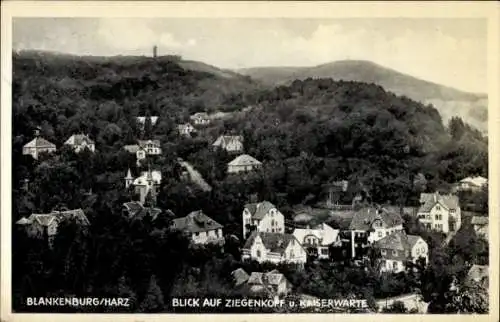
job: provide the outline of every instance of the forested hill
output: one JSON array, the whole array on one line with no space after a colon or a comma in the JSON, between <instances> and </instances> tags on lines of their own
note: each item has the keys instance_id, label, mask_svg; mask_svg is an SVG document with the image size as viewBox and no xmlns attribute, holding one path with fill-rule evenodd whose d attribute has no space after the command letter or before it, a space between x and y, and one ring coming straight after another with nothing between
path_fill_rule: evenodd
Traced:
<instances>
[{"instance_id":1,"label":"forested hill","mask_svg":"<svg viewBox=\"0 0 500 322\"><path fill-rule=\"evenodd\" d=\"M33 121L41 121L46 128L50 139L56 139L50 135L53 129L58 136L65 135L80 128L95 134L98 128L105 128L107 124L101 122L122 123L125 117L148 113L152 115L169 116L182 119L195 112L204 110L211 111L224 106L233 110L244 106L240 98L244 92L258 88L257 84L246 77L234 73L214 72L217 68L195 62L187 62L176 56L142 57L118 56L114 57L76 56L48 52L30 51L23 51L18 53L13 53L13 95L16 111L33 113ZM35 124L20 124L15 130L26 131L29 136ZM70 127L61 132L48 127L57 121L60 125L65 123Z\"/></svg>"},{"instance_id":2,"label":"forested hill","mask_svg":"<svg viewBox=\"0 0 500 322\"><path fill-rule=\"evenodd\" d=\"M412 99L426 104L431 103L437 108L446 124L452 117L459 116L475 127L482 131L487 132L487 118L488 102L486 94L464 92L459 90L413 77L368 61L358 60L345 60L332 62L310 67L260 67L236 70L240 73L267 84L278 85L287 85L296 79L319 78L331 78L335 80L357 81L377 84L398 95L404 95Z\"/></svg>"}]
</instances>

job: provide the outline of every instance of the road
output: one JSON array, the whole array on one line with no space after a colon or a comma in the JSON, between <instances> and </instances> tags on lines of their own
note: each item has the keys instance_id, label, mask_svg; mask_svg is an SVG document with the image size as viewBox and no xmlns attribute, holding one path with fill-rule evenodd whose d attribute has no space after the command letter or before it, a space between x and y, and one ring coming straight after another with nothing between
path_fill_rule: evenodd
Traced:
<instances>
[{"instance_id":1,"label":"road","mask_svg":"<svg viewBox=\"0 0 500 322\"><path fill-rule=\"evenodd\" d=\"M202 190L207 191L211 191L212 187L206 182L202 176L197 170L192 167L192 165L187 162L183 161L179 161L179 162L183 168L185 168L188 173L190 177L191 181L198 185Z\"/></svg>"}]
</instances>

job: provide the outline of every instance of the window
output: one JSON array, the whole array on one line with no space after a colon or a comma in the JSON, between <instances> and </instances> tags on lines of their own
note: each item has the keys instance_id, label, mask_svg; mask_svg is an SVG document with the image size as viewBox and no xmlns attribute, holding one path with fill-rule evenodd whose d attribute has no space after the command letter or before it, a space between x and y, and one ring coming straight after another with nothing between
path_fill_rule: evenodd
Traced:
<instances>
[{"instance_id":1,"label":"window","mask_svg":"<svg viewBox=\"0 0 500 322\"><path fill-rule=\"evenodd\" d=\"M293 259L294 257L294 253L292 249L290 252L290 258Z\"/></svg>"},{"instance_id":2,"label":"window","mask_svg":"<svg viewBox=\"0 0 500 322\"><path fill-rule=\"evenodd\" d=\"M397 256L398 252L397 254L397 250L393 250L392 253L393 256Z\"/></svg>"},{"instance_id":3,"label":"window","mask_svg":"<svg viewBox=\"0 0 500 322\"><path fill-rule=\"evenodd\" d=\"M378 237L382 237L382 233L380 230L378 233Z\"/></svg>"},{"instance_id":4,"label":"window","mask_svg":"<svg viewBox=\"0 0 500 322\"><path fill-rule=\"evenodd\" d=\"M441 209L440 205L436 205L436 210L438 211L442 210Z\"/></svg>"},{"instance_id":5,"label":"window","mask_svg":"<svg viewBox=\"0 0 500 322\"><path fill-rule=\"evenodd\" d=\"M258 258L262 257L261 256L261 251L259 250L258 249L256 253Z\"/></svg>"},{"instance_id":6,"label":"window","mask_svg":"<svg viewBox=\"0 0 500 322\"><path fill-rule=\"evenodd\" d=\"M436 220L441 220L442 219L442 215L440 214L436 214L435 217Z\"/></svg>"},{"instance_id":7,"label":"window","mask_svg":"<svg viewBox=\"0 0 500 322\"><path fill-rule=\"evenodd\" d=\"M386 250L381 250L381 254L384 255L386 255Z\"/></svg>"},{"instance_id":8,"label":"window","mask_svg":"<svg viewBox=\"0 0 500 322\"><path fill-rule=\"evenodd\" d=\"M450 213L455 213L455 209L450 209Z\"/></svg>"},{"instance_id":9,"label":"window","mask_svg":"<svg viewBox=\"0 0 500 322\"><path fill-rule=\"evenodd\" d=\"M273 227L271 230L274 234L275 231Z\"/></svg>"},{"instance_id":10,"label":"window","mask_svg":"<svg viewBox=\"0 0 500 322\"><path fill-rule=\"evenodd\" d=\"M389 235L389 231L386 231L386 236Z\"/></svg>"},{"instance_id":11,"label":"window","mask_svg":"<svg viewBox=\"0 0 500 322\"><path fill-rule=\"evenodd\" d=\"M199 232L195 232L194 234L197 238L199 236Z\"/></svg>"},{"instance_id":12,"label":"window","mask_svg":"<svg viewBox=\"0 0 500 322\"><path fill-rule=\"evenodd\" d=\"M398 264L395 260L393 263L393 268L395 271L398 267Z\"/></svg>"},{"instance_id":13,"label":"window","mask_svg":"<svg viewBox=\"0 0 500 322\"><path fill-rule=\"evenodd\" d=\"M324 255L328 255L328 249L324 248L321 249L321 254Z\"/></svg>"},{"instance_id":14,"label":"window","mask_svg":"<svg viewBox=\"0 0 500 322\"><path fill-rule=\"evenodd\" d=\"M271 219L271 226L274 226L275 224L274 218L272 221Z\"/></svg>"}]
</instances>

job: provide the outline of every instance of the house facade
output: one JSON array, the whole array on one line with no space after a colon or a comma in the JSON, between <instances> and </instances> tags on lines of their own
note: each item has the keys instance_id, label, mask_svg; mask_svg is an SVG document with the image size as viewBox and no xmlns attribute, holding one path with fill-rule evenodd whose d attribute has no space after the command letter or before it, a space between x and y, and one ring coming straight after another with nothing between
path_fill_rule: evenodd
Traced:
<instances>
[{"instance_id":1,"label":"house facade","mask_svg":"<svg viewBox=\"0 0 500 322\"><path fill-rule=\"evenodd\" d=\"M213 244L224 244L223 226L211 218L206 215L201 210L192 212L185 217L173 219L172 228L178 230L182 231L188 235L192 243L200 245Z\"/></svg>"},{"instance_id":2,"label":"house facade","mask_svg":"<svg viewBox=\"0 0 500 322\"><path fill-rule=\"evenodd\" d=\"M42 153L51 153L56 151L56 145L39 136L36 136L33 140L24 145L22 151L23 155L31 155L34 159L38 159L39 155Z\"/></svg>"},{"instance_id":3,"label":"house facade","mask_svg":"<svg viewBox=\"0 0 500 322\"><path fill-rule=\"evenodd\" d=\"M244 154L237 157L230 162L228 164L228 173L240 173L249 172L257 169L261 167L262 163L254 158L246 154Z\"/></svg>"},{"instance_id":4,"label":"house facade","mask_svg":"<svg viewBox=\"0 0 500 322\"><path fill-rule=\"evenodd\" d=\"M460 209L458 196L449 194L445 195L436 192L434 193L422 193L420 197L420 202L421 204L417 212L418 219L427 229L442 232L446 234L452 231L457 231L461 226L461 209Z\"/></svg>"},{"instance_id":5,"label":"house facade","mask_svg":"<svg viewBox=\"0 0 500 322\"><path fill-rule=\"evenodd\" d=\"M373 246L380 251L381 259L382 260L380 270L382 271L398 273L406 269L405 263L409 261L415 262L422 257L426 264L428 261L429 252L427 243L419 236L412 235L408 235L403 231L398 231L387 236L375 242Z\"/></svg>"},{"instance_id":6,"label":"house facade","mask_svg":"<svg viewBox=\"0 0 500 322\"><path fill-rule=\"evenodd\" d=\"M141 129L144 130L145 124L148 117L144 116L140 116L136 117L137 122ZM155 126L158 120L158 116L151 116L149 117L152 126Z\"/></svg>"},{"instance_id":7,"label":"house facade","mask_svg":"<svg viewBox=\"0 0 500 322\"><path fill-rule=\"evenodd\" d=\"M488 179L481 176L476 176L474 177L468 177L461 180L457 185L457 190L464 191L479 191L485 186L488 184Z\"/></svg>"},{"instance_id":8,"label":"house facade","mask_svg":"<svg viewBox=\"0 0 500 322\"><path fill-rule=\"evenodd\" d=\"M268 262L276 264L283 263L295 264L302 265L306 263L307 259L307 255L306 251L292 234L262 232L254 231L246 241L242 251L242 260L255 260L261 263Z\"/></svg>"},{"instance_id":9,"label":"house facade","mask_svg":"<svg viewBox=\"0 0 500 322\"><path fill-rule=\"evenodd\" d=\"M236 287L244 287L253 293L267 294L272 297L279 296L277 297L285 296L289 293L292 287L291 283L287 280L285 276L277 270L273 270L268 272L253 272L249 274L240 268L231 273L234 283Z\"/></svg>"},{"instance_id":10,"label":"house facade","mask_svg":"<svg viewBox=\"0 0 500 322\"><path fill-rule=\"evenodd\" d=\"M223 149L230 153L239 153L243 151L243 137L241 136L236 136L222 135L217 138L217 139L213 144L214 147Z\"/></svg>"},{"instance_id":11,"label":"house facade","mask_svg":"<svg viewBox=\"0 0 500 322\"><path fill-rule=\"evenodd\" d=\"M207 113L203 112L198 112L200 113L196 113L190 116L190 120L196 125L206 125L210 124L211 120Z\"/></svg>"},{"instance_id":12,"label":"house facade","mask_svg":"<svg viewBox=\"0 0 500 322\"><path fill-rule=\"evenodd\" d=\"M153 170L143 171L139 177L135 178L132 175L129 168L127 174L125 178L125 187L128 188L133 185L135 193L139 194L139 203L144 204L147 196L150 191L155 198L157 190L161 183L162 178L161 171Z\"/></svg>"},{"instance_id":13,"label":"house facade","mask_svg":"<svg viewBox=\"0 0 500 322\"><path fill-rule=\"evenodd\" d=\"M138 143L134 145L127 145L123 148L130 153L136 154L136 158L138 162L145 159L147 156L156 155L161 155L162 152L160 140L138 140Z\"/></svg>"},{"instance_id":14,"label":"house facade","mask_svg":"<svg viewBox=\"0 0 500 322\"><path fill-rule=\"evenodd\" d=\"M196 132L196 130L193 125L190 124L190 123L186 123L184 124L180 124L177 126L179 134L183 136L190 137L192 133Z\"/></svg>"},{"instance_id":15,"label":"house facade","mask_svg":"<svg viewBox=\"0 0 500 322\"><path fill-rule=\"evenodd\" d=\"M245 205L242 216L243 238L246 238L250 231L254 228L254 230L260 232L283 233L285 232L284 216L277 208L275 205L267 201L264 201L256 203L250 203Z\"/></svg>"},{"instance_id":16,"label":"house facade","mask_svg":"<svg viewBox=\"0 0 500 322\"><path fill-rule=\"evenodd\" d=\"M311 229L309 228L304 229L300 228L296 228L293 233L293 235L306 250L313 249L317 255L319 259L328 259L330 255L329 247L333 245L339 245L341 242L339 234L340 230L334 229L330 226L324 223Z\"/></svg>"},{"instance_id":17,"label":"house facade","mask_svg":"<svg viewBox=\"0 0 500 322\"><path fill-rule=\"evenodd\" d=\"M75 152L79 152L85 149L87 149L92 152L95 152L95 142L88 137L88 135L80 134L74 134L67 140L66 140L64 144L69 146L73 148Z\"/></svg>"},{"instance_id":18,"label":"house facade","mask_svg":"<svg viewBox=\"0 0 500 322\"><path fill-rule=\"evenodd\" d=\"M349 230L359 234L366 234L367 236L368 243L372 243L385 237L395 232L402 231L403 229L403 220L400 214L398 213L382 207L365 207L356 211L349 226Z\"/></svg>"},{"instance_id":19,"label":"house facade","mask_svg":"<svg viewBox=\"0 0 500 322\"><path fill-rule=\"evenodd\" d=\"M54 238L57 234L60 223L64 221L71 221L84 228L90 225L89 221L82 209L73 209L75 210L53 211L47 214L31 214L28 218L24 217L17 221L16 224L24 228L29 237L42 239L46 235L48 238L49 246L51 246Z\"/></svg>"}]
</instances>

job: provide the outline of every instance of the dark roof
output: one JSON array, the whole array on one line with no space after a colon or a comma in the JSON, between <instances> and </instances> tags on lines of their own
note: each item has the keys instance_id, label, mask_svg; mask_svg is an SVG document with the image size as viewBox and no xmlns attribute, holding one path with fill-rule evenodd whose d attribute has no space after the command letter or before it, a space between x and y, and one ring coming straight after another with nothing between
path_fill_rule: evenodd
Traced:
<instances>
[{"instance_id":1,"label":"dark roof","mask_svg":"<svg viewBox=\"0 0 500 322\"><path fill-rule=\"evenodd\" d=\"M87 136L89 135L79 134L74 134L64 143L72 145L80 145L84 142L87 144L94 144L94 141Z\"/></svg>"},{"instance_id":2,"label":"dark roof","mask_svg":"<svg viewBox=\"0 0 500 322\"><path fill-rule=\"evenodd\" d=\"M41 137L36 137L31 141L24 145L24 147L29 148L40 148L55 147L55 144L52 143Z\"/></svg>"},{"instance_id":3,"label":"dark roof","mask_svg":"<svg viewBox=\"0 0 500 322\"><path fill-rule=\"evenodd\" d=\"M250 203L245 205L245 207L250 213L252 215L252 219L256 219L259 220L264 219L265 215L272 209L277 207L271 203L267 201L261 201L263 202L255 203Z\"/></svg>"},{"instance_id":4,"label":"dark roof","mask_svg":"<svg viewBox=\"0 0 500 322\"><path fill-rule=\"evenodd\" d=\"M350 230L359 230L368 231L372 225L375 220L380 220L389 227L394 227L402 224L403 221L401 216L399 213L391 211L385 208L365 207L355 212L350 224L349 227Z\"/></svg>"},{"instance_id":5,"label":"dark roof","mask_svg":"<svg viewBox=\"0 0 500 322\"><path fill-rule=\"evenodd\" d=\"M243 249L250 249L252 246L256 237L260 236L264 245L270 252L279 253L283 253L286 248L290 242L294 241L300 244L292 234L275 233L267 232L260 232L254 231L249 237L245 243Z\"/></svg>"},{"instance_id":6,"label":"dark roof","mask_svg":"<svg viewBox=\"0 0 500 322\"><path fill-rule=\"evenodd\" d=\"M488 225L489 219L489 217L487 216L473 216L473 218L471 220L471 224L474 225Z\"/></svg>"},{"instance_id":7,"label":"dark roof","mask_svg":"<svg viewBox=\"0 0 500 322\"><path fill-rule=\"evenodd\" d=\"M82 209L75 209L73 210L57 211L53 211L47 214L32 214L27 218L23 218L16 223L21 224L31 224L36 221L42 226L46 226L50 225L53 220L57 220L57 222L61 222L66 220L70 220L82 226L88 226L91 224Z\"/></svg>"},{"instance_id":8,"label":"dark roof","mask_svg":"<svg viewBox=\"0 0 500 322\"><path fill-rule=\"evenodd\" d=\"M157 146L160 146L160 141L158 140L138 140L138 144L140 147L144 147L146 144L151 143Z\"/></svg>"},{"instance_id":9,"label":"dark roof","mask_svg":"<svg viewBox=\"0 0 500 322\"><path fill-rule=\"evenodd\" d=\"M223 228L223 226L212 219L206 215L200 210L192 212L186 216L181 218L177 218L173 220L173 228L176 229L189 232L200 232L213 230Z\"/></svg>"},{"instance_id":10,"label":"dark roof","mask_svg":"<svg viewBox=\"0 0 500 322\"><path fill-rule=\"evenodd\" d=\"M402 231L397 231L375 242L374 245L375 247L386 251L386 255L382 254L383 259L392 259L403 260L409 257L411 253L411 250L413 247L421 238L420 236L411 235L407 235ZM391 252L393 251L397 251L396 255ZM408 253L408 256L405 254Z\"/></svg>"},{"instance_id":11,"label":"dark roof","mask_svg":"<svg viewBox=\"0 0 500 322\"><path fill-rule=\"evenodd\" d=\"M129 218L135 217L136 218L142 218L146 216L150 216L154 221L161 212L162 214L162 210L158 208L155 208L145 207L140 203L136 201L134 201L130 202L124 203L124 206L128 212L129 216Z\"/></svg>"},{"instance_id":12,"label":"dark roof","mask_svg":"<svg viewBox=\"0 0 500 322\"><path fill-rule=\"evenodd\" d=\"M444 195L437 193L421 193L420 197L420 201L421 205L417 212L429 212L438 202L444 206L449 209L455 209L459 208L459 201L458 196L452 195Z\"/></svg>"},{"instance_id":13,"label":"dark roof","mask_svg":"<svg viewBox=\"0 0 500 322\"><path fill-rule=\"evenodd\" d=\"M248 281L249 277L249 275L241 268L237 268L239 269L234 270L231 274L236 286L240 285Z\"/></svg>"}]
</instances>

